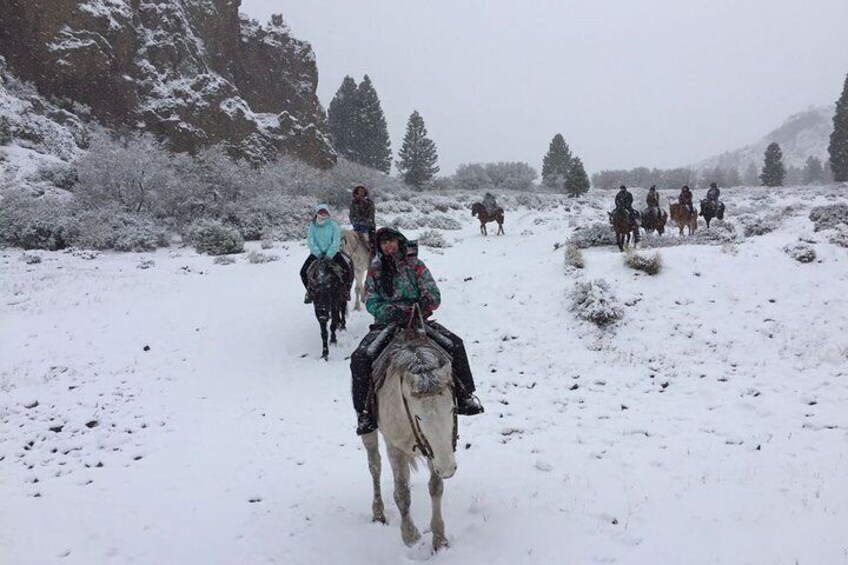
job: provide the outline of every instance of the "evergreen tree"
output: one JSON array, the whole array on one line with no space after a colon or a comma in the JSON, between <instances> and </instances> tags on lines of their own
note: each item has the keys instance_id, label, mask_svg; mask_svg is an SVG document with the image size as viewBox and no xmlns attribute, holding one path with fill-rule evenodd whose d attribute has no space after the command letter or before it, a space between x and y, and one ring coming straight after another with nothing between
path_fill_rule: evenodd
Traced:
<instances>
[{"instance_id":1,"label":"evergreen tree","mask_svg":"<svg viewBox=\"0 0 848 565\"><path fill-rule=\"evenodd\" d=\"M365 75L356 92L357 112L357 120L354 138L354 144L356 157L354 160L360 164L386 173L390 173L392 157L390 140L384 114L376 91L369 77Z\"/></svg>"},{"instance_id":2,"label":"evergreen tree","mask_svg":"<svg viewBox=\"0 0 848 565\"><path fill-rule=\"evenodd\" d=\"M816 184L822 184L824 173L822 164L820 160L814 156L810 156L806 161L803 176L803 181L805 185Z\"/></svg>"},{"instance_id":3,"label":"evergreen tree","mask_svg":"<svg viewBox=\"0 0 848 565\"><path fill-rule=\"evenodd\" d=\"M565 192L571 196L575 197L588 191L590 187L590 183L582 162L580 158L575 156L571 161L565 184Z\"/></svg>"},{"instance_id":4,"label":"evergreen tree","mask_svg":"<svg viewBox=\"0 0 848 565\"><path fill-rule=\"evenodd\" d=\"M763 186L774 187L782 186L786 173L782 160L782 152L779 145L773 141L767 148L764 154L764 165L760 177Z\"/></svg>"},{"instance_id":5,"label":"evergreen tree","mask_svg":"<svg viewBox=\"0 0 848 565\"><path fill-rule=\"evenodd\" d=\"M560 190L564 188L572 158L570 150L562 135L558 133L553 138L549 146L549 150L543 159L542 174L542 183L549 188L556 190Z\"/></svg>"},{"instance_id":6,"label":"evergreen tree","mask_svg":"<svg viewBox=\"0 0 848 565\"><path fill-rule=\"evenodd\" d=\"M848 75L846 77L842 93L836 105L836 111L833 119L834 129L830 137L830 141L828 149L830 158L829 160L835 183L848 181Z\"/></svg>"},{"instance_id":7,"label":"evergreen tree","mask_svg":"<svg viewBox=\"0 0 848 565\"><path fill-rule=\"evenodd\" d=\"M418 188L431 179L440 169L437 165L438 156L434 142L428 138L428 134L423 119L417 111L413 111L408 121L402 146L398 154L399 160L395 163L405 183Z\"/></svg>"},{"instance_id":8,"label":"evergreen tree","mask_svg":"<svg viewBox=\"0 0 848 565\"><path fill-rule=\"evenodd\" d=\"M328 131L333 147L341 157L358 162L357 155L354 144L356 133L359 128L356 122L358 110L356 82L350 76L346 76L328 108Z\"/></svg>"}]
</instances>

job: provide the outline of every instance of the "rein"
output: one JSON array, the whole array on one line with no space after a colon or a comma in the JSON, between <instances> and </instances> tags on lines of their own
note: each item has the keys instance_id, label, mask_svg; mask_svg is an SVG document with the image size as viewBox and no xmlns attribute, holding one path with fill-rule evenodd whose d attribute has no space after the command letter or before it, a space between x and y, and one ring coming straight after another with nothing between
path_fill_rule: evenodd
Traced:
<instances>
[{"instance_id":1,"label":"rein","mask_svg":"<svg viewBox=\"0 0 848 565\"><path fill-rule=\"evenodd\" d=\"M409 407L407 398L403 391L403 379L399 379L400 392L407 418L415 440L415 447L426 458L432 460L433 456L433 452L432 447L420 427L420 419L416 414L414 417ZM452 448L455 453L458 438L457 411L455 403L452 412L453 425L452 428Z\"/></svg>"}]
</instances>

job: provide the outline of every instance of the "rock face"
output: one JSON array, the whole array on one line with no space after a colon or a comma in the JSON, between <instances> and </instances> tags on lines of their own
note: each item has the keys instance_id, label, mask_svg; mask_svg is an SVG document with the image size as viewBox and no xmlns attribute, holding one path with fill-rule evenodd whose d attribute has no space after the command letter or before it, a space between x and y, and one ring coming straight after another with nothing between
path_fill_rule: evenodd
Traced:
<instances>
[{"instance_id":1,"label":"rock face","mask_svg":"<svg viewBox=\"0 0 848 565\"><path fill-rule=\"evenodd\" d=\"M143 129L168 139L174 151L190 151L215 143L225 143L233 152L258 162L286 153L319 167L333 166L336 157L324 133L324 114L316 96L317 70L310 44L294 39L279 15L266 27L238 15L241 0L0 0L0 52L13 74L36 85L41 93L87 105L94 117L108 126L132 130Z\"/></svg>"}]
</instances>

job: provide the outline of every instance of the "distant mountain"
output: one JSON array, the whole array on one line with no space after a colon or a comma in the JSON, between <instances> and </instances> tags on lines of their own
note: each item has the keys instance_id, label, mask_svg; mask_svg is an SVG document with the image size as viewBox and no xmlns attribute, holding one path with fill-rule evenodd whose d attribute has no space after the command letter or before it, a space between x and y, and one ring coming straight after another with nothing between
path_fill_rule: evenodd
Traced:
<instances>
[{"instance_id":1,"label":"distant mountain","mask_svg":"<svg viewBox=\"0 0 848 565\"><path fill-rule=\"evenodd\" d=\"M742 174L752 161L758 169L762 167L763 158L766 147L773 142L779 143L782 151L784 165L789 166L803 167L808 157L818 157L823 163L829 159L828 150L829 137L833 129L833 118L836 106L831 105L824 107L812 107L806 111L791 116L783 124L756 143L703 160L691 167L698 171L706 170L718 166L724 168L735 168Z\"/></svg>"},{"instance_id":2,"label":"distant mountain","mask_svg":"<svg viewBox=\"0 0 848 565\"><path fill-rule=\"evenodd\" d=\"M116 130L147 131L167 140L174 151L192 151L211 144L225 143L230 151L258 162L286 153L318 167L331 167L336 158L325 134L324 114L316 95L317 69L311 45L293 38L280 15L265 27L238 14L241 0L0 0L0 60L7 85L15 82L10 77L34 85L38 92L21 97L20 90L0 96L7 108L31 109L48 120L61 119L79 129L75 116L86 114L92 119ZM4 119L13 138L26 138L31 120L24 114L12 113ZM36 95L61 106L63 114L45 112Z\"/></svg>"}]
</instances>

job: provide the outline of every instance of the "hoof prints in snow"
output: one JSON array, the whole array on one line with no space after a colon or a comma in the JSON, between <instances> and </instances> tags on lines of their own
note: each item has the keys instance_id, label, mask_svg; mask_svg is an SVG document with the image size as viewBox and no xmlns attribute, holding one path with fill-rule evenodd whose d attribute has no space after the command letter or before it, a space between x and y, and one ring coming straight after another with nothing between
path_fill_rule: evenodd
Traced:
<instances>
[{"instance_id":1,"label":"hoof prints in snow","mask_svg":"<svg viewBox=\"0 0 848 565\"><path fill-rule=\"evenodd\" d=\"M5 479L16 477L30 488L28 495L35 498L46 495L51 481L68 480L79 486L90 485L97 477L97 470L108 467L127 466L142 460L146 456L143 439L152 426L161 427L166 425L165 421L151 419L143 414L135 389L125 381L103 387L105 379L97 377L86 382L71 370L62 367L62 371L51 370L50 379L24 399L16 398L13 390L7 395L4 404L0 404L0 424L4 430L15 430L14 434L0 434L0 468Z\"/></svg>"}]
</instances>

